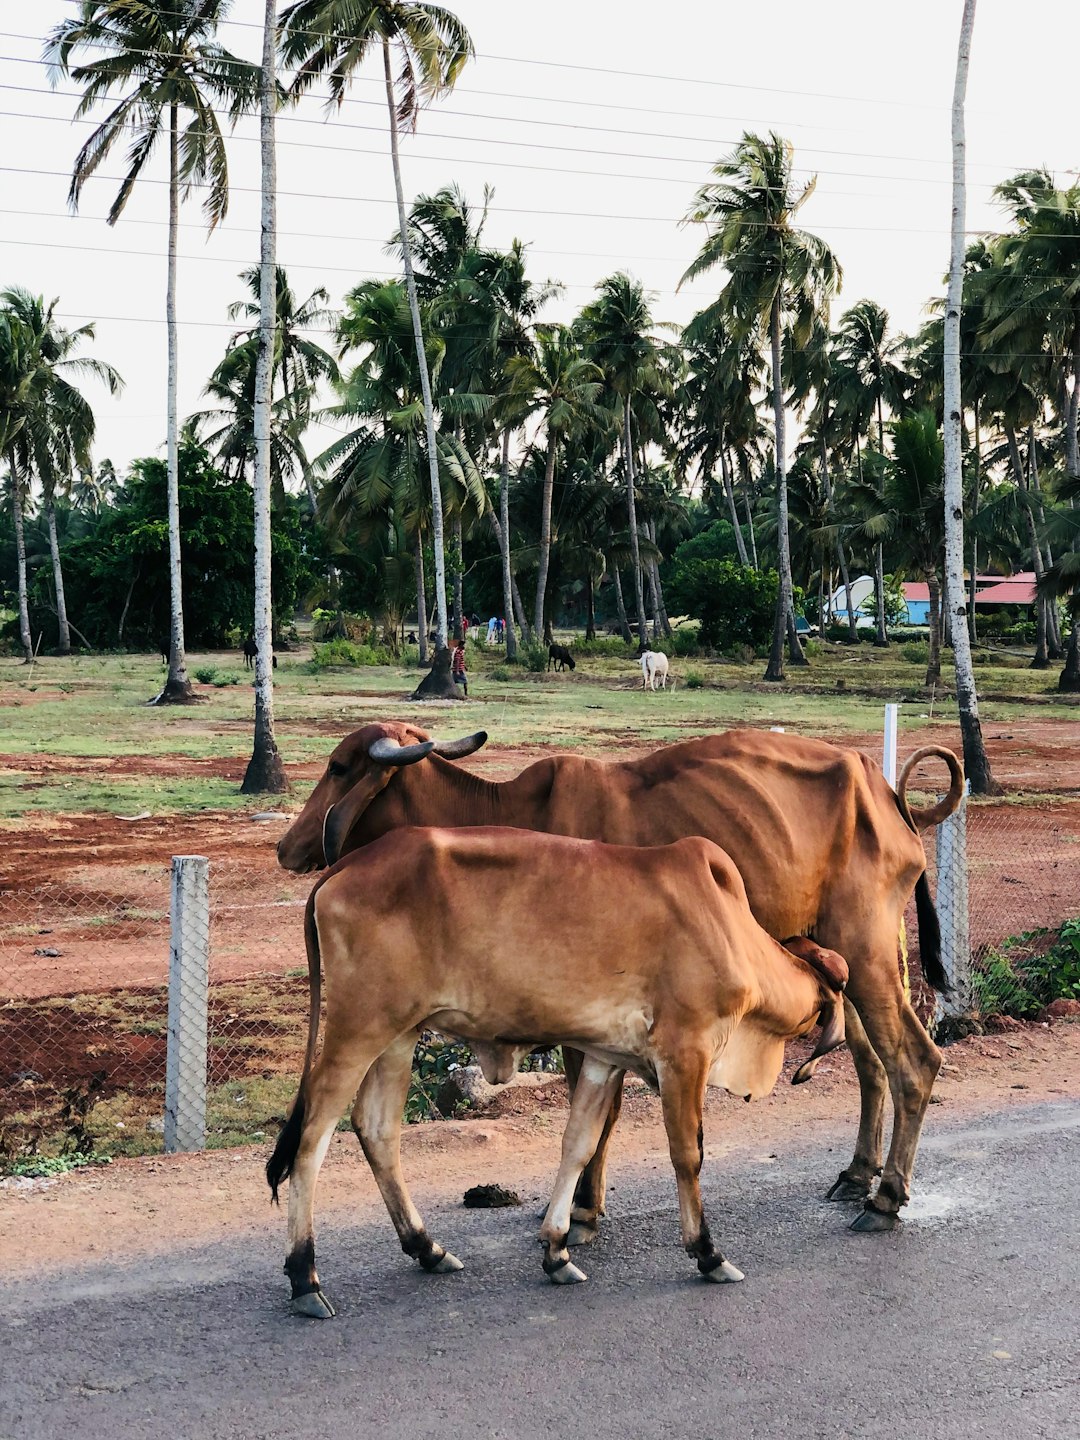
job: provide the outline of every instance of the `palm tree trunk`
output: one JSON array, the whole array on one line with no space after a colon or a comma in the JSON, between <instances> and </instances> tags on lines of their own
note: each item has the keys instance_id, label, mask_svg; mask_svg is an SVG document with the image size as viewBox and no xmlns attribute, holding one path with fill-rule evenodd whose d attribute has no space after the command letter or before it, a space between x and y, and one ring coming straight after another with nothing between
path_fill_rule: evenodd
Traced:
<instances>
[{"instance_id":1,"label":"palm tree trunk","mask_svg":"<svg viewBox=\"0 0 1080 1440\"><path fill-rule=\"evenodd\" d=\"M836 538L836 551L842 582L844 587L850 643L857 644L859 639L855 611L851 595L849 573L845 549L839 534ZM826 493L827 504L831 510L833 500L833 494L828 459L828 451L823 429L820 440L823 485Z\"/></svg>"},{"instance_id":2,"label":"palm tree trunk","mask_svg":"<svg viewBox=\"0 0 1080 1440\"><path fill-rule=\"evenodd\" d=\"M175 102L170 107L169 138L169 209L166 312L168 357L167 390L167 471L170 601L169 665L165 685L153 704L188 703L196 698L186 670L183 611L181 542L179 504L179 476L177 398L178 351L176 305L177 240L179 212L178 108Z\"/></svg>"},{"instance_id":3,"label":"palm tree trunk","mask_svg":"<svg viewBox=\"0 0 1080 1440\"><path fill-rule=\"evenodd\" d=\"M978 640L975 600L977 589L978 545L975 523L978 517L981 480L981 456L980 411L978 396L973 402L974 422L974 481L972 505L972 540L968 608L969 634L972 644L976 644Z\"/></svg>"},{"instance_id":4,"label":"palm tree trunk","mask_svg":"<svg viewBox=\"0 0 1080 1440\"><path fill-rule=\"evenodd\" d=\"M622 637L625 643L631 644L633 639L625 606L621 578L618 568L612 566L612 573L616 595L617 611Z\"/></svg>"},{"instance_id":5,"label":"palm tree trunk","mask_svg":"<svg viewBox=\"0 0 1080 1440\"><path fill-rule=\"evenodd\" d=\"M743 482L743 502L750 542L750 550L752 558L752 565L755 570L759 569L759 563L750 497L750 476L745 454L740 453L740 466Z\"/></svg>"},{"instance_id":6,"label":"palm tree trunk","mask_svg":"<svg viewBox=\"0 0 1080 1440\"><path fill-rule=\"evenodd\" d=\"M1029 473L1031 489L1035 498L1039 530L1045 530L1045 513L1039 476L1035 427L1032 422L1028 428ZM1046 612L1047 646L1050 661L1060 660L1064 654L1057 614L1057 607L1049 597L1040 597ZM1050 542L1046 541L1043 553L1044 571L1053 568L1054 559Z\"/></svg>"},{"instance_id":7,"label":"palm tree trunk","mask_svg":"<svg viewBox=\"0 0 1080 1440\"><path fill-rule=\"evenodd\" d=\"M749 561L746 546L737 512L733 486L725 448L721 445L720 454L723 485L740 563L745 568L749 566Z\"/></svg>"},{"instance_id":8,"label":"palm tree trunk","mask_svg":"<svg viewBox=\"0 0 1080 1440\"><path fill-rule=\"evenodd\" d=\"M775 460L778 515L779 589L771 653L764 679L768 681L781 681L785 678L783 666L783 647L786 632L789 640L789 657L792 664L808 664L793 625L793 585L791 571L785 445L785 422L783 402L780 320L780 295L778 289L770 308L770 330L773 403L775 434Z\"/></svg>"},{"instance_id":9,"label":"palm tree trunk","mask_svg":"<svg viewBox=\"0 0 1080 1440\"><path fill-rule=\"evenodd\" d=\"M953 632L956 689L966 774L974 794L998 792L984 744L978 710L978 699L966 620L963 579L963 487L961 437L962 407L960 339L966 218L966 174L964 106L976 0L965 0L961 23L952 113L953 195L949 277L944 326L944 505L946 570L956 615Z\"/></svg>"},{"instance_id":10,"label":"palm tree trunk","mask_svg":"<svg viewBox=\"0 0 1080 1440\"><path fill-rule=\"evenodd\" d=\"M527 644L532 642L532 632L528 623L526 612L516 577L512 572L511 579L511 587L513 602L513 612L516 618L523 642Z\"/></svg>"},{"instance_id":11,"label":"palm tree trunk","mask_svg":"<svg viewBox=\"0 0 1080 1440\"><path fill-rule=\"evenodd\" d=\"M585 576L586 596L586 641L591 641L596 639L595 624L594 586L592 572L587 563Z\"/></svg>"},{"instance_id":12,"label":"palm tree trunk","mask_svg":"<svg viewBox=\"0 0 1080 1440\"><path fill-rule=\"evenodd\" d=\"M1041 670L1049 668L1049 658L1047 642L1047 620L1046 605L1042 596L1038 594L1038 585L1045 573L1032 506L1025 501L1022 506L1026 525L1033 566L1036 575L1037 597L1035 603L1036 627L1036 649L1030 668ZM1006 436L1010 465L1018 491L1027 496L1027 485L1015 431L1009 422L1004 427Z\"/></svg>"},{"instance_id":13,"label":"palm tree trunk","mask_svg":"<svg viewBox=\"0 0 1080 1440\"><path fill-rule=\"evenodd\" d=\"M273 617L271 583L271 409L277 321L276 268L276 175L275 114L277 94L275 67L276 45L276 0L265 0L260 105L261 193L260 275L259 291L260 313L253 401L254 475L254 573L255 707L253 751L241 787L241 793L287 793L288 783L275 738L273 692Z\"/></svg>"},{"instance_id":14,"label":"palm tree trunk","mask_svg":"<svg viewBox=\"0 0 1080 1440\"><path fill-rule=\"evenodd\" d=\"M929 646L928 663L924 684L928 686L938 683L941 677L940 661L941 651L941 595L939 579L935 568L930 568L923 573L929 590Z\"/></svg>"},{"instance_id":15,"label":"palm tree trunk","mask_svg":"<svg viewBox=\"0 0 1080 1440\"><path fill-rule=\"evenodd\" d=\"M557 439L555 432L549 426L545 472L543 488L539 560L534 612L533 631L536 638L544 634L546 590L550 559L552 501Z\"/></svg>"},{"instance_id":16,"label":"palm tree trunk","mask_svg":"<svg viewBox=\"0 0 1080 1440\"><path fill-rule=\"evenodd\" d=\"M453 630L456 641L462 639L464 634L463 623L464 618L463 603L463 525L460 512L456 512L451 519L451 536L455 554L453 578Z\"/></svg>"},{"instance_id":17,"label":"palm tree trunk","mask_svg":"<svg viewBox=\"0 0 1080 1440\"><path fill-rule=\"evenodd\" d=\"M29 664L33 663L33 648L28 609L26 558L22 488L15 471L14 462L10 461L13 513L16 547L19 624L20 640L24 650L24 663Z\"/></svg>"},{"instance_id":18,"label":"palm tree trunk","mask_svg":"<svg viewBox=\"0 0 1080 1440\"><path fill-rule=\"evenodd\" d=\"M1080 609L1074 612L1066 655L1066 663L1059 677L1058 690L1064 693L1080 693Z\"/></svg>"},{"instance_id":19,"label":"palm tree trunk","mask_svg":"<svg viewBox=\"0 0 1080 1440\"><path fill-rule=\"evenodd\" d=\"M436 650L446 649L448 636L442 494L439 472L433 401L411 255L400 164L397 107L395 99L389 41L383 37L383 52L385 88L389 116L392 163L398 212L399 233L409 306L412 320L425 416L426 441L432 501L432 534L435 572ZM449 681L450 688L456 696L456 687Z\"/></svg>"},{"instance_id":20,"label":"palm tree trunk","mask_svg":"<svg viewBox=\"0 0 1080 1440\"><path fill-rule=\"evenodd\" d=\"M633 451L631 404L629 394L624 403L623 430L624 458L626 475L628 524L631 544L632 563L640 645L647 644L647 625L645 612L639 540L636 513L634 459Z\"/></svg>"},{"instance_id":21,"label":"palm tree trunk","mask_svg":"<svg viewBox=\"0 0 1080 1440\"><path fill-rule=\"evenodd\" d=\"M880 648L889 644L885 613L883 553L883 545L880 541L875 548L875 588L876 620L875 645ZM879 392L876 402L879 446L879 454L884 457L883 417L881 396Z\"/></svg>"},{"instance_id":22,"label":"palm tree trunk","mask_svg":"<svg viewBox=\"0 0 1080 1440\"><path fill-rule=\"evenodd\" d=\"M117 646L122 648L126 621L135 586L139 576L141 567L137 566L128 588L118 624L117 637Z\"/></svg>"},{"instance_id":23,"label":"palm tree trunk","mask_svg":"<svg viewBox=\"0 0 1080 1440\"><path fill-rule=\"evenodd\" d=\"M514 621L509 539L509 477L511 428L506 425L503 432L499 498L500 526L499 544L502 572L503 614L506 636L506 655L508 660L516 659L517 652L517 641L514 626Z\"/></svg>"},{"instance_id":24,"label":"palm tree trunk","mask_svg":"<svg viewBox=\"0 0 1080 1440\"><path fill-rule=\"evenodd\" d=\"M421 664L426 664L429 658L428 649L428 625L426 605L426 585L424 567L422 537L417 531L414 544L414 568L416 588L418 657Z\"/></svg>"},{"instance_id":25,"label":"palm tree trunk","mask_svg":"<svg viewBox=\"0 0 1080 1440\"><path fill-rule=\"evenodd\" d=\"M70 628L67 614L63 575L57 533L55 506L51 496L46 503L46 516L54 580L58 626L58 647L60 655L69 655L71 648Z\"/></svg>"}]
</instances>

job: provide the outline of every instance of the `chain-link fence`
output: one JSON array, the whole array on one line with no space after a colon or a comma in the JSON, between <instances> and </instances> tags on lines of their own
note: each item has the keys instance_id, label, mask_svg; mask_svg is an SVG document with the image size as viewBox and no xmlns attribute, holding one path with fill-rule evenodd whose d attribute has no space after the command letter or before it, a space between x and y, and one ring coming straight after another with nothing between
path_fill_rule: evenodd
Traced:
<instances>
[{"instance_id":1,"label":"chain-link fence","mask_svg":"<svg viewBox=\"0 0 1080 1440\"><path fill-rule=\"evenodd\" d=\"M123 894L68 883L0 892L0 1170L27 1155L74 1153L139 1154L161 1149L234 1144L271 1135L291 1099L302 1063L308 1000L302 917L312 879L277 870L270 855L262 866L229 859L126 867ZM956 990L936 1019L994 1022L1001 1016L1032 1018L1050 1006L1080 1002L1080 802L1075 797L1036 804L970 802L927 843L930 877L938 902L945 960ZM911 915L912 977L918 990L917 932ZM932 1015L935 999L923 991L923 1014Z\"/></svg>"}]
</instances>

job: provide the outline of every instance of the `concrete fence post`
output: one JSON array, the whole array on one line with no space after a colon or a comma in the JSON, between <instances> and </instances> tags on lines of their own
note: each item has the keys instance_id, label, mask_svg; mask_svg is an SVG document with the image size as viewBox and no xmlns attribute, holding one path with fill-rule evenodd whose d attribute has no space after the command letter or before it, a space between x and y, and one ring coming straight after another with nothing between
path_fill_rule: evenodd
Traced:
<instances>
[{"instance_id":1,"label":"concrete fence post","mask_svg":"<svg viewBox=\"0 0 1080 1440\"><path fill-rule=\"evenodd\" d=\"M209 955L209 860L198 856L174 856L172 862L170 955L164 1141L165 1152L201 1150L205 1147L207 1075L207 1023Z\"/></svg>"},{"instance_id":2,"label":"concrete fence post","mask_svg":"<svg viewBox=\"0 0 1080 1440\"><path fill-rule=\"evenodd\" d=\"M952 1017L967 1015L973 1010L973 992L969 916L967 830L968 788L965 784L965 793L956 812L938 826L936 839L937 903L942 939L942 963L950 988L949 994L938 999L939 1014Z\"/></svg>"},{"instance_id":3,"label":"concrete fence post","mask_svg":"<svg viewBox=\"0 0 1080 1440\"><path fill-rule=\"evenodd\" d=\"M887 781L895 790L897 775L897 741L898 703L886 703L884 714L883 751L882 771Z\"/></svg>"}]
</instances>

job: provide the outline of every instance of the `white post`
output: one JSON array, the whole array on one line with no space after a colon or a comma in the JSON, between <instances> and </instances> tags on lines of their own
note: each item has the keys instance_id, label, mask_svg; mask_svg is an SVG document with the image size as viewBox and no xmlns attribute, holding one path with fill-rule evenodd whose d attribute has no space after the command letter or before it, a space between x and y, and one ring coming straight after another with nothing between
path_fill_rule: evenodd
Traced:
<instances>
[{"instance_id":1,"label":"white post","mask_svg":"<svg viewBox=\"0 0 1080 1440\"><path fill-rule=\"evenodd\" d=\"M785 733L785 730L783 726L771 726L770 731L774 733Z\"/></svg>"},{"instance_id":2,"label":"white post","mask_svg":"<svg viewBox=\"0 0 1080 1440\"><path fill-rule=\"evenodd\" d=\"M882 771L888 783L895 789L897 774L897 742L898 704L888 702L885 706L884 721L883 752Z\"/></svg>"},{"instance_id":3,"label":"white post","mask_svg":"<svg viewBox=\"0 0 1080 1440\"><path fill-rule=\"evenodd\" d=\"M170 957L164 1141L165 1152L200 1150L205 1147L207 1074L207 1022L209 954L209 915L208 858L196 856L175 856L172 861Z\"/></svg>"},{"instance_id":4,"label":"white post","mask_svg":"<svg viewBox=\"0 0 1080 1440\"><path fill-rule=\"evenodd\" d=\"M973 1007L970 932L969 928L967 832L967 788L965 784L965 794L956 812L938 827L936 840L937 906L941 929L942 963L951 992L938 1000L939 1012L947 1016L969 1015Z\"/></svg>"}]
</instances>

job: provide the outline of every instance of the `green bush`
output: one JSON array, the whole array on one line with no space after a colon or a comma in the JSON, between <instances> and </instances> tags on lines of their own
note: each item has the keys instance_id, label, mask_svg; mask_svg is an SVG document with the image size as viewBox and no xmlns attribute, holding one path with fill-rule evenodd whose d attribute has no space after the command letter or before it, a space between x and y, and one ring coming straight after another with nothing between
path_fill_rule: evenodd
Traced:
<instances>
[{"instance_id":1,"label":"green bush","mask_svg":"<svg viewBox=\"0 0 1080 1440\"><path fill-rule=\"evenodd\" d=\"M471 1051L461 1042L444 1042L427 1035L417 1044L413 1061L412 1075L404 1112L405 1122L411 1124L440 1117L436 1099L440 1087L453 1069L470 1064L472 1057Z\"/></svg>"},{"instance_id":2,"label":"green bush","mask_svg":"<svg viewBox=\"0 0 1080 1440\"><path fill-rule=\"evenodd\" d=\"M215 673L212 683L215 688L224 688L237 685L241 683L242 679L240 675L235 673L220 675Z\"/></svg>"},{"instance_id":3,"label":"green bush","mask_svg":"<svg viewBox=\"0 0 1080 1440\"><path fill-rule=\"evenodd\" d=\"M547 647L540 643L534 642L527 645L523 644L519 646L518 655L518 662L526 669L531 672L540 673L546 671L548 660L548 654Z\"/></svg>"},{"instance_id":4,"label":"green bush","mask_svg":"<svg viewBox=\"0 0 1080 1440\"><path fill-rule=\"evenodd\" d=\"M336 638L322 645L315 646L309 668L314 674L329 668L359 667L392 664L394 658L388 648L376 645L358 644L346 639Z\"/></svg>"},{"instance_id":5,"label":"green bush","mask_svg":"<svg viewBox=\"0 0 1080 1440\"><path fill-rule=\"evenodd\" d=\"M671 652L675 655L682 657L701 653L700 633L698 628L689 626L681 626L673 630L673 634L666 643Z\"/></svg>"},{"instance_id":6,"label":"green bush","mask_svg":"<svg viewBox=\"0 0 1080 1440\"><path fill-rule=\"evenodd\" d=\"M728 560L693 559L677 563L669 591L671 608L700 620L700 642L720 650L738 644L766 644L771 634L779 584L776 571L762 572Z\"/></svg>"},{"instance_id":7,"label":"green bush","mask_svg":"<svg viewBox=\"0 0 1080 1440\"><path fill-rule=\"evenodd\" d=\"M914 664L927 664L929 657L929 642L912 641L905 644L899 649L903 659Z\"/></svg>"},{"instance_id":8,"label":"green bush","mask_svg":"<svg viewBox=\"0 0 1080 1440\"><path fill-rule=\"evenodd\" d=\"M195 670L195 677L200 683L207 684L211 684L214 682L217 672L215 667L210 666L208 667L201 667Z\"/></svg>"},{"instance_id":9,"label":"green bush","mask_svg":"<svg viewBox=\"0 0 1080 1440\"><path fill-rule=\"evenodd\" d=\"M501 664L494 667L488 674L490 679L501 682L506 682L513 679L513 672L512 668L505 664Z\"/></svg>"},{"instance_id":10,"label":"green bush","mask_svg":"<svg viewBox=\"0 0 1080 1440\"><path fill-rule=\"evenodd\" d=\"M570 647L576 657L583 656L636 659L637 649L635 642L629 645L619 636L606 636L598 636L591 641L574 637Z\"/></svg>"},{"instance_id":11,"label":"green bush","mask_svg":"<svg viewBox=\"0 0 1080 1440\"><path fill-rule=\"evenodd\" d=\"M852 643L850 629L845 618L841 621L835 621L826 626L825 638L832 643ZM860 642L861 636L858 632Z\"/></svg>"},{"instance_id":12,"label":"green bush","mask_svg":"<svg viewBox=\"0 0 1080 1440\"><path fill-rule=\"evenodd\" d=\"M701 689L706 682L702 673L694 668L685 672L684 684L687 689Z\"/></svg>"},{"instance_id":13,"label":"green bush","mask_svg":"<svg viewBox=\"0 0 1080 1440\"><path fill-rule=\"evenodd\" d=\"M984 1015L1006 1014L1018 1018L1030 1018L1057 999L1080 999L1080 917L1064 922L1056 934L1041 929L1009 938L983 956L975 965L972 976L973 999L978 1012Z\"/></svg>"}]
</instances>

